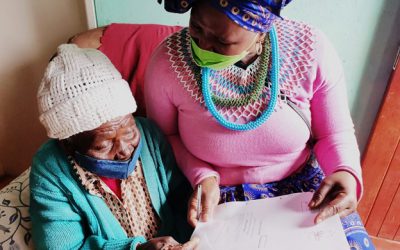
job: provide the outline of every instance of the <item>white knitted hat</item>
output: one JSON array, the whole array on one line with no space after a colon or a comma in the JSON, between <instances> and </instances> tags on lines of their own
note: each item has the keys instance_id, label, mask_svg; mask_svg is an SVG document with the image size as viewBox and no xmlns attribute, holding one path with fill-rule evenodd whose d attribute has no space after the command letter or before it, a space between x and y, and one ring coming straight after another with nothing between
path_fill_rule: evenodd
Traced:
<instances>
[{"instance_id":1,"label":"white knitted hat","mask_svg":"<svg viewBox=\"0 0 400 250\"><path fill-rule=\"evenodd\" d=\"M39 118L41 122L47 130L47 135L52 138L64 139L81 132L92 130L109 121L136 111L136 103L127 82L122 79L121 75L106 56L96 49L82 49L72 44L64 44L58 47L57 55L49 64L40 85L37 96L40 116Z\"/></svg>"}]
</instances>

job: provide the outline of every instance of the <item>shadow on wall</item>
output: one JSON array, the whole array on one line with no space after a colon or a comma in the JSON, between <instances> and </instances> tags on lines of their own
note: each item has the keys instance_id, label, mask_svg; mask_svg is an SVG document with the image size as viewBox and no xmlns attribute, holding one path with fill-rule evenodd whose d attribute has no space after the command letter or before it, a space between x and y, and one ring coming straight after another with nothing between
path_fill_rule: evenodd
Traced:
<instances>
[{"instance_id":1,"label":"shadow on wall","mask_svg":"<svg viewBox=\"0 0 400 250\"><path fill-rule=\"evenodd\" d=\"M7 84L6 95L2 92L2 103L7 105L1 105L0 113L2 117L2 136L0 137L1 143L0 147L1 151L1 161L3 165L5 173L9 175L17 175L29 166L30 159L41 141L45 140L45 134L38 121L37 116L36 99L37 79L40 79L39 71L43 68L37 66L37 62L32 61L20 66L5 76L4 80Z\"/></svg>"},{"instance_id":2,"label":"shadow on wall","mask_svg":"<svg viewBox=\"0 0 400 250\"><path fill-rule=\"evenodd\" d=\"M9 44L3 48L14 52L8 54L12 58L0 58L1 62L7 66L5 72L0 72L0 153L0 161L3 166L5 174L13 176L18 175L29 166L33 155L41 144L46 140L45 132L38 119L36 96L37 89L49 59L55 51L58 45L66 41L71 36L86 29L84 2L80 0L34 1L25 0L21 2L13 0L9 5L10 12L6 14L11 23L15 22L17 27L3 35L22 42ZM21 9L23 10L13 13L11 9ZM18 30L21 34L16 35L14 30ZM20 31L18 27L23 27Z\"/></svg>"},{"instance_id":3,"label":"shadow on wall","mask_svg":"<svg viewBox=\"0 0 400 250\"><path fill-rule=\"evenodd\" d=\"M356 110L359 112L352 112L354 117L356 131L359 131L360 136L358 136L359 144L366 146L368 138L369 132L374 124L375 116L371 116L371 112L376 115L380 108L377 104L382 102L385 88L378 86L386 86L390 77L397 50L400 45L400 0L386 0L381 16L375 30L374 40L371 44L366 64L363 71L361 83L355 99L357 100L352 110ZM365 129L359 129L363 127Z\"/></svg>"}]
</instances>

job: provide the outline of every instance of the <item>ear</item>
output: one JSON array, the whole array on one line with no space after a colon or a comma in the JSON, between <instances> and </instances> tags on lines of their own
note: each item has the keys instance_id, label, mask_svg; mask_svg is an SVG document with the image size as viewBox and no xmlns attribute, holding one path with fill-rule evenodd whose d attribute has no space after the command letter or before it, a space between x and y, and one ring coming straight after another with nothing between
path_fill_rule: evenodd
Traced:
<instances>
[{"instance_id":1,"label":"ear","mask_svg":"<svg viewBox=\"0 0 400 250\"><path fill-rule=\"evenodd\" d=\"M72 142L72 138L70 137L59 141L59 144L64 150L68 155L72 155L74 151L73 143Z\"/></svg>"},{"instance_id":2,"label":"ear","mask_svg":"<svg viewBox=\"0 0 400 250\"><path fill-rule=\"evenodd\" d=\"M63 146L64 144L64 149L69 153L73 153L77 151L83 154L86 154L90 147L94 139L94 135L89 132L91 131L85 131L74 135L66 139L62 140Z\"/></svg>"}]
</instances>

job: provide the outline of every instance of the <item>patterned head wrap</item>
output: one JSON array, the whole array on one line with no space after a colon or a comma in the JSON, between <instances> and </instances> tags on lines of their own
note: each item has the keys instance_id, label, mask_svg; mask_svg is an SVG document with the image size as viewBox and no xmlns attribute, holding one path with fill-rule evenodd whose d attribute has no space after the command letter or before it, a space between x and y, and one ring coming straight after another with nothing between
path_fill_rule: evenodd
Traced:
<instances>
[{"instance_id":1,"label":"patterned head wrap","mask_svg":"<svg viewBox=\"0 0 400 250\"><path fill-rule=\"evenodd\" d=\"M271 28L274 21L278 18L280 18L279 14L281 9L293 0L211 0L212 6L226 15L233 21L242 27L251 31L258 32L268 32ZM184 13L188 11L196 0L164 0L165 9L170 12L179 13Z\"/></svg>"}]
</instances>

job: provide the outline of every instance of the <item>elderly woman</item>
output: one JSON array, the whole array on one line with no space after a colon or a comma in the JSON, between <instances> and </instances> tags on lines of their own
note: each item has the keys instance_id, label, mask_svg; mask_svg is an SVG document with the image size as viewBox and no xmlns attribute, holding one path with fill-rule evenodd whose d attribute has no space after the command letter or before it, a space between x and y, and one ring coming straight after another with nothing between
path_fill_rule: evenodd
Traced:
<instances>
[{"instance_id":1,"label":"elderly woman","mask_svg":"<svg viewBox=\"0 0 400 250\"><path fill-rule=\"evenodd\" d=\"M196 241L190 241L182 245L175 240L186 241L192 232L186 222L186 203L191 189L178 169L170 147L154 124L143 118L135 118L131 115L136 109L136 103L127 84L105 55L94 49L80 49L75 45L61 45L55 58L50 62L38 92L40 119L51 139L40 148L33 159L30 179L32 230L35 247L39 249L190 249L196 246Z\"/></svg>"},{"instance_id":2,"label":"elderly woman","mask_svg":"<svg viewBox=\"0 0 400 250\"><path fill-rule=\"evenodd\" d=\"M344 75L340 61L333 48L322 33L302 23L282 19L279 15L280 9L291 1L267 0L165 0L165 9L174 12L184 12L191 9L190 23L188 27L170 36L156 50L148 67L145 83L145 95L148 117L155 121L171 142L178 164L193 186L202 185L202 206L201 219L206 221L211 216L216 205L220 202L266 198L297 192L316 191L308 206L321 209L315 219L317 223L334 214L340 215L350 245L358 249L372 249L372 244L355 210L362 193L362 181L358 148L347 102ZM196 225L196 195L192 195L189 205L188 218L191 225Z\"/></svg>"}]
</instances>

